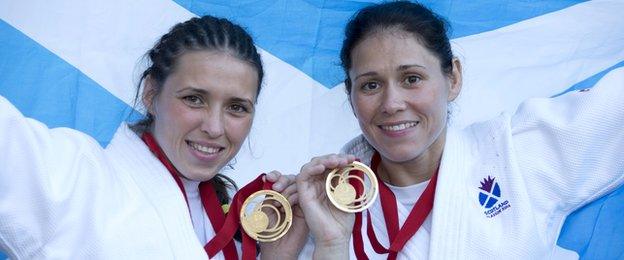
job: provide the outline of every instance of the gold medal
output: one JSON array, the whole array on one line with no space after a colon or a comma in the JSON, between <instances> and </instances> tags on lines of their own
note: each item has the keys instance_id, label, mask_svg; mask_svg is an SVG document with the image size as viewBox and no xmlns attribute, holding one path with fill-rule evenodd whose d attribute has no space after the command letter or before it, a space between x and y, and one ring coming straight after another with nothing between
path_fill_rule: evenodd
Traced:
<instances>
[{"instance_id":1,"label":"gold medal","mask_svg":"<svg viewBox=\"0 0 624 260\"><path fill-rule=\"evenodd\" d=\"M378 193L378 182L373 172L369 167L362 163L355 161L346 167L332 170L328 175L326 181L326 194L334 206L342 211L351 213L363 211L370 207L377 197ZM354 180L362 184L363 192L358 196L355 188L349 181ZM368 182L361 177L356 175L351 175L350 172L356 170L364 173L368 180Z\"/></svg>"},{"instance_id":2,"label":"gold medal","mask_svg":"<svg viewBox=\"0 0 624 260\"><path fill-rule=\"evenodd\" d=\"M244 231L252 238L257 241L264 242L272 242L284 236L289 229L292 223L292 210L290 205L286 198L279 193L272 190L262 190L254 193L246 199L241 208L240 215L240 220ZM247 210L251 203L263 199L254 205L250 212ZM276 202L283 208L283 213L275 206Z\"/></svg>"}]
</instances>

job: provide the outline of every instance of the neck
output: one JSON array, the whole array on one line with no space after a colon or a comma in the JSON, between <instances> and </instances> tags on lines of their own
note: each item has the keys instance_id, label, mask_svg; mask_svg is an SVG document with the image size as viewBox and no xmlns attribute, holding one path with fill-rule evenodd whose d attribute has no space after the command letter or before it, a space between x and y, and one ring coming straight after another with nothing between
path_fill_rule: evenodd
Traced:
<instances>
[{"instance_id":1,"label":"neck","mask_svg":"<svg viewBox=\"0 0 624 260\"><path fill-rule=\"evenodd\" d=\"M417 184L429 180L438 170L440 163L445 142L446 130L444 130L436 140L422 153L415 158L404 162L394 162L381 155L381 161L378 172L379 175L382 180L392 185L402 187Z\"/></svg>"},{"instance_id":2,"label":"neck","mask_svg":"<svg viewBox=\"0 0 624 260\"><path fill-rule=\"evenodd\" d=\"M198 190L199 184L202 182L185 178L185 177L180 174L178 174L182 182L187 193L190 192L198 192Z\"/></svg>"}]
</instances>

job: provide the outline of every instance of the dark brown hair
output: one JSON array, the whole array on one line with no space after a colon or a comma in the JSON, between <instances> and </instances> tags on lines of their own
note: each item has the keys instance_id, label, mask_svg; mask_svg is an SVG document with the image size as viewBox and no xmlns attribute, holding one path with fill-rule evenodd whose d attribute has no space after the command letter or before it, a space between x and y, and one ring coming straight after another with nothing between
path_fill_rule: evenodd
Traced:
<instances>
[{"instance_id":1,"label":"dark brown hair","mask_svg":"<svg viewBox=\"0 0 624 260\"><path fill-rule=\"evenodd\" d=\"M407 1L396 1L372 5L359 10L350 20L345 29L345 37L340 54L341 64L346 76L344 81L347 93L350 94L351 90L351 82L348 72L352 65L351 54L352 50L362 41L367 37L381 30L396 28L411 34L418 39L421 44L435 55L439 59L442 71L448 74L452 73L452 63L453 55L449 39L447 33L449 26L445 20L421 4Z\"/></svg>"},{"instance_id":2,"label":"dark brown hair","mask_svg":"<svg viewBox=\"0 0 624 260\"><path fill-rule=\"evenodd\" d=\"M135 98L135 103L139 100L141 85L148 76L154 83L155 95L159 94L166 79L174 70L178 60L183 54L192 51L222 51L251 64L256 70L258 76L257 97L260 92L264 73L261 58L250 35L241 27L226 19L208 16L193 18L189 20L175 25L164 35L155 44L146 54L149 67L142 73L138 83ZM221 203L225 204L229 203L228 187L236 188L235 182L223 174L217 174L210 181L214 188ZM153 115L148 112L144 118L132 126L133 130L138 133L146 132L152 124L154 119Z\"/></svg>"}]
</instances>

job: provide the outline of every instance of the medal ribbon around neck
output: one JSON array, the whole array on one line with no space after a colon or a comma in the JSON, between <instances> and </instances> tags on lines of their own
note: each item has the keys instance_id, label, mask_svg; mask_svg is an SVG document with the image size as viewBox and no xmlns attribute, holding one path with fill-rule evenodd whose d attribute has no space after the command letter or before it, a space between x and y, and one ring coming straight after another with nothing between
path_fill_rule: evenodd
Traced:
<instances>
[{"instance_id":1,"label":"medal ribbon around neck","mask_svg":"<svg viewBox=\"0 0 624 260\"><path fill-rule=\"evenodd\" d=\"M208 253L217 252L228 245L232 240L240 225L243 229L242 238L242 259L256 259L256 241L267 242L275 241L285 235L292 224L292 209L286 198L282 195L276 192L271 190L272 182L264 182L263 177L267 174L262 174L254 180L239 190L233 197L229 212L224 223L215 236L206 246ZM261 196L265 196L263 202L256 204L250 214L246 214L246 209L254 199ZM269 217L262 209L267 209L273 212L277 219L271 227ZM283 218L278 209L274 206L274 202L279 202L284 209Z\"/></svg>"},{"instance_id":2,"label":"medal ribbon around neck","mask_svg":"<svg viewBox=\"0 0 624 260\"><path fill-rule=\"evenodd\" d=\"M394 194L387 185L376 176L380 185L380 196L383 214L386 225L386 229L390 243L390 247L386 248L380 243L375 234L369 211L367 209L367 235L375 252L379 254L389 254L387 258L393 260L397 258L397 254L402 250L405 245L423 224L425 220L432 210L433 206L438 173L436 171L422 194L410 212L402 227L399 230L399 224L396 198ZM363 241L361 232L362 220L362 212L357 212L353 232L353 239L354 249L357 259L368 259L363 246ZM371 161L371 168L377 170L381 161L379 153L375 151Z\"/></svg>"},{"instance_id":3,"label":"medal ribbon around neck","mask_svg":"<svg viewBox=\"0 0 624 260\"><path fill-rule=\"evenodd\" d=\"M237 192L234 196L226 218L211 182L201 182L199 186L200 197L205 211L216 234L204 247L209 258L214 258L219 251L223 251L225 259L231 260L238 259L238 255L233 237L241 224L244 231L242 235L242 259L256 259L256 241L268 242L277 240L287 232L292 223L292 208L285 197L271 189L273 183L262 180L266 174L262 174ZM153 136L146 131L141 137L151 151L169 171L182 193L188 206L187 196L179 173L163 152ZM246 207L254 198L265 195L264 201L279 202L285 210L283 219L276 207L271 203L259 203L248 217L244 212ZM261 209L268 208L274 211L278 220L272 227L268 227L269 218Z\"/></svg>"},{"instance_id":4,"label":"medal ribbon around neck","mask_svg":"<svg viewBox=\"0 0 624 260\"><path fill-rule=\"evenodd\" d=\"M222 227L225 221L225 215L212 185L209 181L199 183L199 191L202 204L212 226L215 231ZM178 171L166 156L153 136L150 133L146 132L141 137L151 151L168 170L183 194L188 208L188 201L184 187ZM224 256L227 259L238 259L238 255L236 249L234 241L231 241L215 252L210 252L207 244L204 248L210 258L214 257L218 251L223 250Z\"/></svg>"},{"instance_id":5,"label":"medal ribbon around neck","mask_svg":"<svg viewBox=\"0 0 624 260\"><path fill-rule=\"evenodd\" d=\"M342 211L350 213L360 212L366 210L376 200L378 193L378 180L372 170L364 164L356 161L345 167L333 169L328 175L326 179L326 193L332 204L337 208ZM367 177L370 183L367 186L365 181L363 176Z\"/></svg>"}]
</instances>

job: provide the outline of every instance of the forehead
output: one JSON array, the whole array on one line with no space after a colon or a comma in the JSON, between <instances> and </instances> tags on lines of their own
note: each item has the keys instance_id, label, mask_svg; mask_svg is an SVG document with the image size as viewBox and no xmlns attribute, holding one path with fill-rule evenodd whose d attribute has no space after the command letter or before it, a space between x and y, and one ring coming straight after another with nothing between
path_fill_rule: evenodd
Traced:
<instances>
[{"instance_id":1,"label":"forehead","mask_svg":"<svg viewBox=\"0 0 624 260\"><path fill-rule=\"evenodd\" d=\"M170 87L174 90L187 87L200 88L210 92L226 92L231 94L242 95L254 101L258 86L258 78L256 69L251 64L223 51L191 51L183 54L177 59L174 70L165 81L165 88Z\"/></svg>"},{"instance_id":2,"label":"forehead","mask_svg":"<svg viewBox=\"0 0 624 260\"><path fill-rule=\"evenodd\" d=\"M439 59L421 43L415 35L401 30L389 29L375 32L365 37L362 41L355 46L351 53L352 65L350 71L357 74L366 73L372 71L377 71L383 69L397 68L402 65L419 65L428 68L439 68Z\"/></svg>"}]
</instances>

